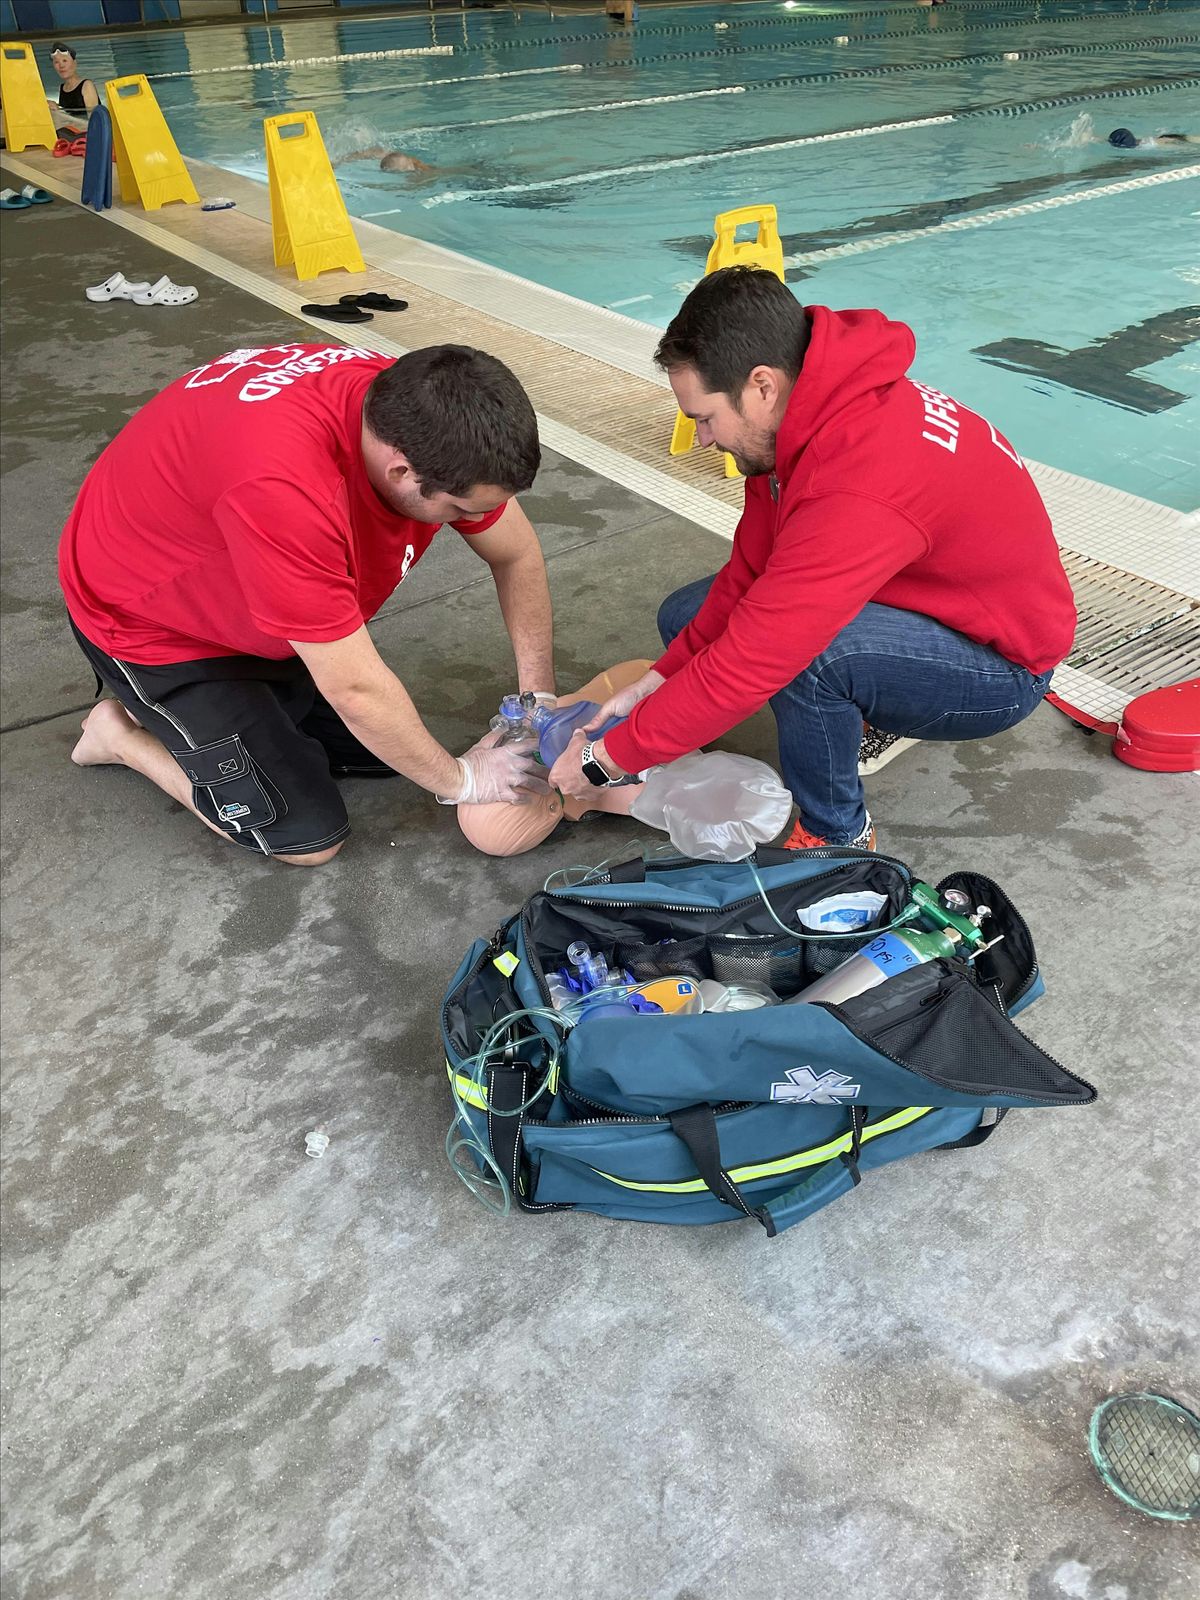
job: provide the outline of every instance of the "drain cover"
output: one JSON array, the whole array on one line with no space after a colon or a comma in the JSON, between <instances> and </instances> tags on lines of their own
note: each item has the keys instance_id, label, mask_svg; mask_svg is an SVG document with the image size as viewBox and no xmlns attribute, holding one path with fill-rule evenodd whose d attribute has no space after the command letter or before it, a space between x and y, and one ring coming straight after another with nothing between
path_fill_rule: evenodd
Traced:
<instances>
[{"instance_id":1,"label":"drain cover","mask_svg":"<svg viewBox=\"0 0 1200 1600\"><path fill-rule=\"evenodd\" d=\"M1163 1396L1151 1393L1135 1393L1111 1397L1094 1410L1089 1439L1093 1461L1109 1488L1130 1505L1157 1518L1180 1521L1200 1517L1200 1420L1190 1410Z\"/></svg>"}]
</instances>

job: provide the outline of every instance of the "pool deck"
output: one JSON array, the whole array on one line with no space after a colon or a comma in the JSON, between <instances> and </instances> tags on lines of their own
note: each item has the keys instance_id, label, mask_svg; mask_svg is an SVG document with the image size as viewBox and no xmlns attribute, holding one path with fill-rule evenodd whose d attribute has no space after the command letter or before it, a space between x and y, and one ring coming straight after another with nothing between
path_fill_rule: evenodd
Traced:
<instances>
[{"instance_id":1,"label":"pool deck","mask_svg":"<svg viewBox=\"0 0 1200 1600\"><path fill-rule=\"evenodd\" d=\"M511 861L476 856L432 798L401 781L346 785L355 832L335 864L308 874L236 854L131 773L73 768L67 758L92 683L67 631L54 576L54 543L84 472L123 421L170 379L224 349L351 333L297 319L306 289L270 266L249 200L234 213L95 216L61 202L3 218L5 990L5 1600L421 1600L516 1591L527 1600L775 1600L1191 1600L1196 1567L1192 1529L1150 1522L1103 1491L1086 1459L1089 1412L1110 1391L1159 1387L1196 1403L1194 1022L1200 982L1179 953L1196 918L1195 777L1133 772L1047 707L1002 738L918 747L869 781L882 847L931 877L970 865L1005 885L1033 928L1049 992L1021 1026L1101 1092L1092 1109L1014 1114L983 1150L931 1155L873 1174L854 1195L771 1244L747 1227L659 1229L578 1216L492 1218L473 1203L441 1156L450 1110L436 1033L440 994L469 940L512 912L555 867L619 854L634 826L613 818L580 826ZM663 594L724 560L736 493L709 458L660 455L673 413L660 383L493 318L429 289L416 265L408 313L364 328L397 349L442 339L482 343L513 363L533 392L552 448L525 505L547 549L564 687L618 657L654 652L654 612ZM448 535L440 539L372 627L439 739L463 749L487 723L510 666L487 573ZM81 290L116 268L197 283L201 300L178 310L87 304ZM1138 556L1128 500L1100 494L1088 515ZM1161 523L1148 578L1169 589L1178 523ZM725 743L772 760L772 724L760 715ZM62 167L28 153L4 159L6 185L29 169ZM304 1158L304 1132L323 1125L332 1143L321 1161ZM315 293L330 300L360 283L333 273ZM361 286L394 282L394 270L372 264Z\"/></svg>"}]
</instances>

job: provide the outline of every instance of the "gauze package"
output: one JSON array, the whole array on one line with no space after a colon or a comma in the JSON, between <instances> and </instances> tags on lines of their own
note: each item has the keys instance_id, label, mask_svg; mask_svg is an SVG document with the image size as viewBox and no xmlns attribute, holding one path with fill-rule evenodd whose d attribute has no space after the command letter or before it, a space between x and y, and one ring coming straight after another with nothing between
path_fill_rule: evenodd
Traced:
<instances>
[{"instance_id":1,"label":"gauze package","mask_svg":"<svg viewBox=\"0 0 1200 1600\"><path fill-rule=\"evenodd\" d=\"M844 893L828 897L811 906L798 910L797 917L804 927L819 932L841 932L868 928L874 924L886 903L886 897L882 894L867 890Z\"/></svg>"}]
</instances>

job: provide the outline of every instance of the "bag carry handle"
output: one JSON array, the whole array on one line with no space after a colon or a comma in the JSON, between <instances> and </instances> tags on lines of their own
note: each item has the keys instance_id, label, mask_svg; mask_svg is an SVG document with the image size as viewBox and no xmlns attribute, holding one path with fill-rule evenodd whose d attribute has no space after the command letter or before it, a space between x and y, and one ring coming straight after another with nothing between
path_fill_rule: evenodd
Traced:
<instances>
[{"instance_id":1,"label":"bag carry handle","mask_svg":"<svg viewBox=\"0 0 1200 1600\"><path fill-rule=\"evenodd\" d=\"M764 1210L750 1205L720 1162L719 1137L713 1106L702 1104L669 1113L669 1121L673 1130L686 1146L704 1183L718 1200L739 1210L762 1225L771 1237L776 1230Z\"/></svg>"},{"instance_id":2,"label":"bag carry handle","mask_svg":"<svg viewBox=\"0 0 1200 1600\"><path fill-rule=\"evenodd\" d=\"M840 1194L856 1188L861 1181L859 1162L862 1134L869 1117L869 1107L854 1105L849 1108L851 1121L851 1143L849 1148L818 1167L799 1184L768 1202L763 1208L771 1224L769 1232L773 1236L800 1221Z\"/></svg>"},{"instance_id":3,"label":"bag carry handle","mask_svg":"<svg viewBox=\"0 0 1200 1600\"><path fill-rule=\"evenodd\" d=\"M715 1110L706 1103L668 1114L670 1125L689 1150L701 1178L717 1199L759 1222L770 1238L775 1236L845 1189L856 1187L861 1180L858 1163L862 1134L870 1114L867 1106L850 1106L851 1147L818 1167L804 1181L762 1206L753 1206L721 1164Z\"/></svg>"}]
</instances>

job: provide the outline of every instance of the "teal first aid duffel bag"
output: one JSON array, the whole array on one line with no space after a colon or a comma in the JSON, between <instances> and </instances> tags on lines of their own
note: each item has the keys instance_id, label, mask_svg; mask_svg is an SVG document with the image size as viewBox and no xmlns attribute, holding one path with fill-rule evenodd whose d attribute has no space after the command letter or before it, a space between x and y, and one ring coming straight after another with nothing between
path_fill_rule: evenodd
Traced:
<instances>
[{"instance_id":1,"label":"teal first aid duffel bag","mask_svg":"<svg viewBox=\"0 0 1200 1600\"><path fill-rule=\"evenodd\" d=\"M996 883L974 872L956 872L929 890L897 859L844 847L794 852L762 850L748 862L632 861L569 887L540 891L491 937L471 945L444 997L441 1029L455 1114L446 1143L452 1166L476 1196L501 1211L584 1210L631 1220L700 1224L753 1217L773 1236L853 1188L874 1168L926 1150L964 1149L987 1139L1009 1109L1087 1105L1097 1094L1022 1034L1010 1018L1044 992L1032 939L1019 913ZM987 949L926 960L838 1003L776 1004L743 1011L648 1015L617 1007L570 1024L552 1005L547 981L576 941L638 979L660 975L766 982L781 998L792 996L892 928L912 925L915 895L939 901L948 889L962 891L958 902L987 907ZM832 935L807 930L798 914L842 896L878 906L869 927Z\"/></svg>"}]
</instances>

